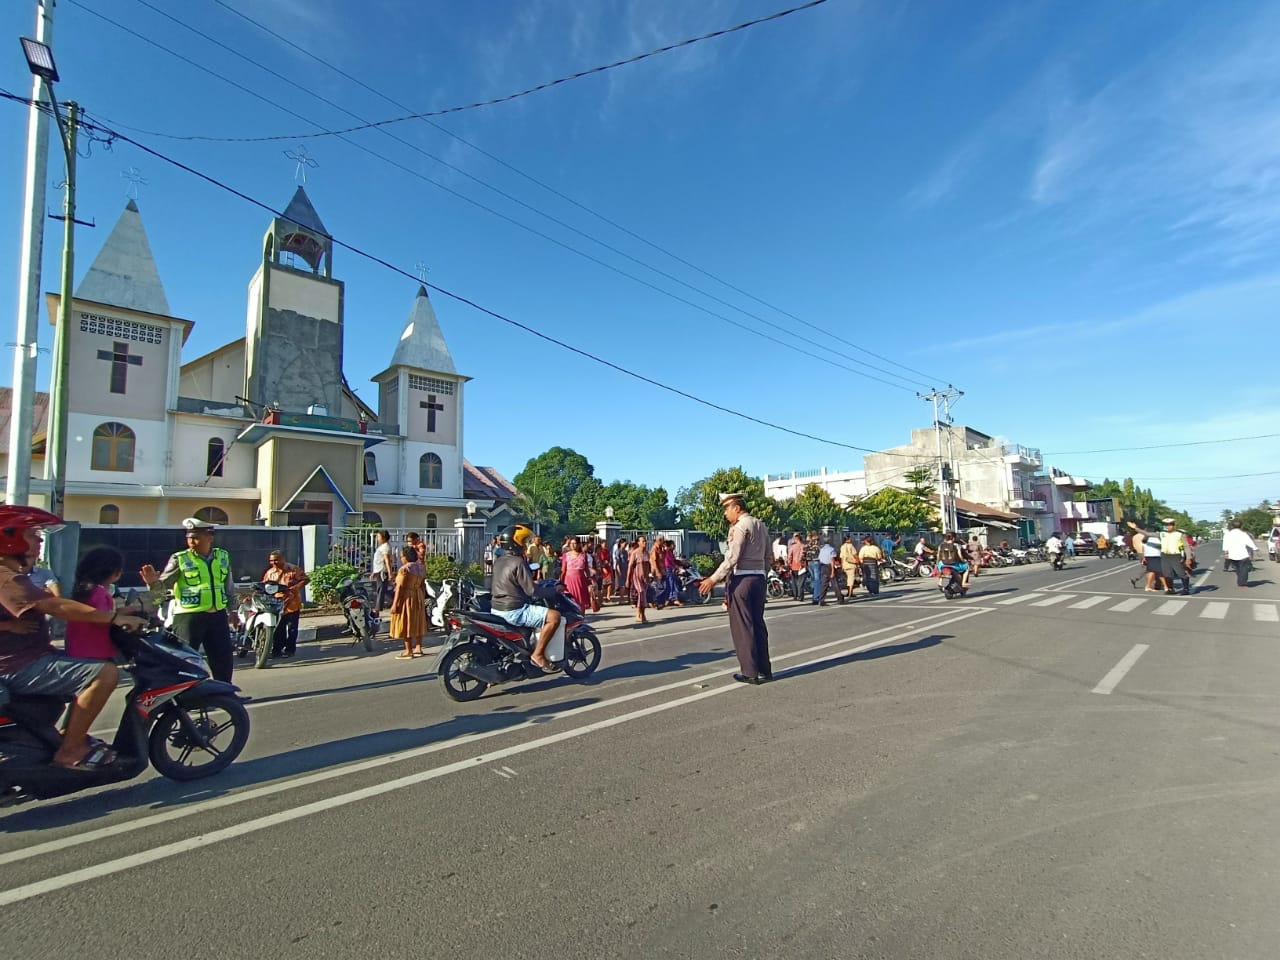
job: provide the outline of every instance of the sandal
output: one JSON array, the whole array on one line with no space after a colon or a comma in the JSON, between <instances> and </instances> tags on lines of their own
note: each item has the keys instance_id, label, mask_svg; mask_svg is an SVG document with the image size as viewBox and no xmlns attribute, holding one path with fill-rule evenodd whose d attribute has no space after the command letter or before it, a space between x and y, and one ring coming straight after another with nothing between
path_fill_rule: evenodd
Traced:
<instances>
[{"instance_id":1,"label":"sandal","mask_svg":"<svg viewBox=\"0 0 1280 960\"><path fill-rule=\"evenodd\" d=\"M81 759L73 764L65 764L54 762L50 764L58 769L88 772L93 772L110 765L116 761L118 755L103 742L99 741L90 745L89 749Z\"/></svg>"},{"instance_id":2,"label":"sandal","mask_svg":"<svg viewBox=\"0 0 1280 960\"><path fill-rule=\"evenodd\" d=\"M395 659L413 659L415 655L406 652L395 655Z\"/></svg>"}]
</instances>

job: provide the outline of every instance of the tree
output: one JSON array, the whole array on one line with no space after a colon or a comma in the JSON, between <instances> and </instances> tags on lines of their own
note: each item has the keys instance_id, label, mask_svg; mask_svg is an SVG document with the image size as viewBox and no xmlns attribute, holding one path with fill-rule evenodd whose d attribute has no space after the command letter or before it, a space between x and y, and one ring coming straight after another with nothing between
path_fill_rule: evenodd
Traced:
<instances>
[{"instance_id":1,"label":"tree","mask_svg":"<svg viewBox=\"0 0 1280 960\"><path fill-rule=\"evenodd\" d=\"M513 478L514 486L547 516L553 515L558 519L549 521L553 524L569 518L571 504L580 486L589 478L594 477L594 469L584 456L571 449L556 446L527 462L525 468Z\"/></svg>"},{"instance_id":2,"label":"tree","mask_svg":"<svg viewBox=\"0 0 1280 960\"><path fill-rule=\"evenodd\" d=\"M824 526L839 526L844 519L844 512L827 491L816 483L811 483L799 492L789 505L790 522L807 531L814 531Z\"/></svg>"},{"instance_id":3,"label":"tree","mask_svg":"<svg viewBox=\"0 0 1280 960\"><path fill-rule=\"evenodd\" d=\"M916 530L936 524L936 508L933 503L910 492L887 486L857 503L857 515L861 526L868 530L903 531Z\"/></svg>"},{"instance_id":4,"label":"tree","mask_svg":"<svg viewBox=\"0 0 1280 960\"><path fill-rule=\"evenodd\" d=\"M781 514L775 501L764 494L764 480L749 475L740 467L719 469L709 476L679 491L676 500L679 522L687 527L705 532L718 540L727 538L728 526L719 497L723 493L736 492L744 494L744 503L749 513L762 521L772 530L779 529Z\"/></svg>"},{"instance_id":5,"label":"tree","mask_svg":"<svg viewBox=\"0 0 1280 960\"><path fill-rule=\"evenodd\" d=\"M908 484L908 492L921 499L927 500L936 493L937 489L932 469L929 465L921 465L905 472L903 476Z\"/></svg>"}]
</instances>

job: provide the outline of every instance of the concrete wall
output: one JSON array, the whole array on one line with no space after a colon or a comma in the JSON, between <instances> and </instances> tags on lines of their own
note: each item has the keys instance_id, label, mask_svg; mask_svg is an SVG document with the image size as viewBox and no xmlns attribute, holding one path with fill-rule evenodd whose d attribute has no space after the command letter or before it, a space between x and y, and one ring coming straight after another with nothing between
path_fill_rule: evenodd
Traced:
<instances>
[{"instance_id":1,"label":"concrete wall","mask_svg":"<svg viewBox=\"0 0 1280 960\"><path fill-rule=\"evenodd\" d=\"M277 511L287 508L290 498L309 478L318 466L323 466L356 510L361 510L363 501L362 474L362 446L354 442L322 442L311 438L303 439L276 436L265 441L260 448L259 465L263 462L261 450L273 447L273 453L269 457L272 473L259 475L264 487L270 493L270 509ZM318 490L315 499L324 499L329 493L326 487L322 494ZM344 507L334 514L337 522Z\"/></svg>"},{"instance_id":2,"label":"concrete wall","mask_svg":"<svg viewBox=\"0 0 1280 960\"><path fill-rule=\"evenodd\" d=\"M68 410L74 412L95 412L117 418L153 416L166 407L173 337L181 338L181 326L116 308L83 304L73 301L69 342ZM99 358L99 352L112 353L117 342L123 344L128 355L141 361L140 365L126 364L126 393L113 395L110 391L113 362ZM153 336L160 342L147 342Z\"/></svg>"},{"instance_id":3,"label":"concrete wall","mask_svg":"<svg viewBox=\"0 0 1280 960\"><path fill-rule=\"evenodd\" d=\"M195 415L178 415L173 445L172 467L170 472L171 482L182 484L198 484L211 489L222 487L248 488L257 486L256 465L256 453L251 446L235 443L235 438L246 425L241 421ZM225 455L221 477L206 475L209 440L215 436L223 441Z\"/></svg>"},{"instance_id":4,"label":"concrete wall","mask_svg":"<svg viewBox=\"0 0 1280 960\"><path fill-rule=\"evenodd\" d=\"M238 348L226 349L204 358L198 363L188 365L181 370L178 389L179 396L210 401L219 404L235 404L235 397L242 394L244 389L245 351L242 343Z\"/></svg>"},{"instance_id":5,"label":"concrete wall","mask_svg":"<svg viewBox=\"0 0 1280 960\"><path fill-rule=\"evenodd\" d=\"M343 284L268 263L262 269L260 304L249 338L253 348L248 351L246 383L250 399L265 404L278 403L283 411L304 412L313 404L324 404L332 416L342 411L342 368L343 346L342 314Z\"/></svg>"}]
</instances>

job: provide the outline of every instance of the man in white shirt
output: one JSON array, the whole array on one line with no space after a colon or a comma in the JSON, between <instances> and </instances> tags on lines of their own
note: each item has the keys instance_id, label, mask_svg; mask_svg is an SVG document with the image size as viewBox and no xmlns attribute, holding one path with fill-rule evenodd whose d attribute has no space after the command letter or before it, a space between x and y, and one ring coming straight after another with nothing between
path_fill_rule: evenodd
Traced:
<instances>
[{"instance_id":1,"label":"man in white shirt","mask_svg":"<svg viewBox=\"0 0 1280 960\"><path fill-rule=\"evenodd\" d=\"M1233 520L1223 539L1223 548L1227 558L1235 563L1237 583L1238 588L1247 588L1249 575L1252 565L1252 557L1257 548L1253 538L1242 527L1240 520Z\"/></svg>"},{"instance_id":2,"label":"man in white shirt","mask_svg":"<svg viewBox=\"0 0 1280 960\"><path fill-rule=\"evenodd\" d=\"M824 540L819 550L817 559L820 569L820 580L818 588L818 605L825 605L828 589L833 587L838 604L846 602L840 592L836 574L835 561L837 557L837 551L829 541Z\"/></svg>"}]
</instances>

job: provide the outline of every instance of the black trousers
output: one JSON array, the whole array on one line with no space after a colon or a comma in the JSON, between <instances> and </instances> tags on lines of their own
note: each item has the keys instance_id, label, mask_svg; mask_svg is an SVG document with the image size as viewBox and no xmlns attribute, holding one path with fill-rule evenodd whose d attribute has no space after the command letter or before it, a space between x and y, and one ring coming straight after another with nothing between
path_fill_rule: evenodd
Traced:
<instances>
[{"instance_id":1,"label":"black trousers","mask_svg":"<svg viewBox=\"0 0 1280 960\"><path fill-rule=\"evenodd\" d=\"M880 590L879 565L877 561L861 563L864 584L869 594L873 596L878 595Z\"/></svg>"},{"instance_id":2,"label":"black trousers","mask_svg":"<svg viewBox=\"0 0 1280 960\"><path fill-rule=\"evenodd\" d=\"M227 614L225 610L178 614L174 617L172 630L187 645L197 650L202 648L214 679L231 682L233 669L233 652Z\"/></svg>"},{"instance_id":3,"label":"black trousers","mask_svg":"<svg viewBox=\"0 0 1280 960\"><path fill-rule=\"evenodd\" d=\"M730 632L742 674L748 677L771 675L772 669L768 646L768 633L764 618L766 598L766 577L761 575L734 576L729 577L726 587Z\"/></svg>"},{"instance_id":4,"label":"black trousers","mask_svg":"<svg viewBox=\"0 0 1280 960\"><path fill-rule=\"evenodd\" d=\"M300 611L282 614L273 635L272 656L278 656L283 655L292 656L296 651L297 646Z\"/></svg>"}]
</instances>

